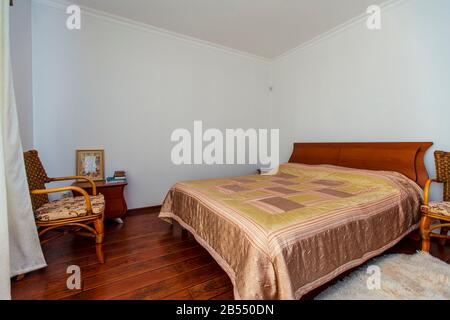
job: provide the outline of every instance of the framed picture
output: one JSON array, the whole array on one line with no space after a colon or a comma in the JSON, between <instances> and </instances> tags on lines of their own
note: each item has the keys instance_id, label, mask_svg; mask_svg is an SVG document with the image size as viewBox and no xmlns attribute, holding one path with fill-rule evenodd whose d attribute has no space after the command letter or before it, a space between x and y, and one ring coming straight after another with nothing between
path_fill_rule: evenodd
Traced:
<instances>
[{"instance_id":1,"label":"framed picture","mask_svg":"<svg viewBox=\"0 0 450 320\"><path fill-rule=\"evenodd\" d=\"M104 150L76 150L76 171L78 176L83 176L88 177L95 181L101 181L105 179L104 172Z\"/></svg>"}]
</instances>

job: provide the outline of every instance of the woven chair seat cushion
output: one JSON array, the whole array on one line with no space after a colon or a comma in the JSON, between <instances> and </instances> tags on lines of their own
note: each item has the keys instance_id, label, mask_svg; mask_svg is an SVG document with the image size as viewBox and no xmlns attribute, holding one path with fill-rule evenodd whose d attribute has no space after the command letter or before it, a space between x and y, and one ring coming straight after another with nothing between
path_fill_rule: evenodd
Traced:
<instances>
[{"instance_id":1,"label":"woven chair seat cushion","mask_svg":"<svg viewBox=\"0 0 450 320\"><path fill-rule=\"evenodd\" d=\"M86 216L87 212L85 198L81 196L77 197L73 197L65 198L48 203L36 210L35 215L36 220L42 222L46 222L65 219L77 218ZM100 194L100 195L90 197L91 199L93 214L97 215L103 213L105 208L105 203L104 196Z\"/></svg>"},{"instance_id":2,"label":"woven chair seat cushion","mask_svg":"<svg viewBox=\"0 0 450 320\"><path fill-rule=\"evenodd\" d=\"M442 215L450 217L450 202L430 202L428 206L422 206L422 211L425 213L433 214Z\"/></svg>"}]
</instances>

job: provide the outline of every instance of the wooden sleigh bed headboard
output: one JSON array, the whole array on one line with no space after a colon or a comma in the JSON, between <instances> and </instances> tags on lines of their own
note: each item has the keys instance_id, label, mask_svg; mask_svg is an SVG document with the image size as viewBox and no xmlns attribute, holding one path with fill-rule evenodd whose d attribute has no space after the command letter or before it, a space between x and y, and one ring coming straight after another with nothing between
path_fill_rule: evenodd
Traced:
<instances>
[{"instance_id":1,"label":"wooden sleigh bed headboard","mask_svg":"<svg viewBox=\"0 0 450 320\"><path fill-rule=\"evenodd\" d=\"M361 169L389 171L393 171L398 172L408 177L423 188L429 176L424 163L424 156L426 152L434 143L428 142L403 142L399 143L389 142L376 142L374 143L295 143L293 152L289 162L294 163L300 163L313 165L326 164Z\"/></svg>"}]
</instances>

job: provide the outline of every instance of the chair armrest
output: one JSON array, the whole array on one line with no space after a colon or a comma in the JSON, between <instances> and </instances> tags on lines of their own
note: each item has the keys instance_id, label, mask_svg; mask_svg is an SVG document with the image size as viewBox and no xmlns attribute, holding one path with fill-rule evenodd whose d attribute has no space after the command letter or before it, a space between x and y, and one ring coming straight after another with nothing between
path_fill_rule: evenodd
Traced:
<instances>
[{"instance_id":1,"label":"chair armrest","mask_svg":"<svg viewBox=\"0 0 450 320\"><path fill-rule=\"evenodd\" d=\"M67 191L72 191L80 193L84 198L86 203L86 206L88 214L92 214L93 212L91 200L89 195L86 191L81 188L73 186L65 186L67 187L62 187L49 189L35 190L31 191L32 196L33 195L41 195L53 193L57 193Z\"/></svg>"},{"instance_id":2,"label":"chair armrest","mask_svg":"<svg viewBox=\"0 0 450 320\"><path fill-rule=\"evenodd\" d=\"M48 179L50 180L50 182L66 181L73 180L84 180L90 183L92 187L92 192L93 196L95 196L97 195L97 191L95 183L93 180L87 177L81 176L70 176L66 177L60 177Z\"/></svg>"},{"instance_id":3,"label":"chair armrest","mask_svg":"<svg viewBox=\"0 0 450 320\"><path fill-rule=\"evenodd\" d=\"M429 179L426 183L425 187L424 188L424 205L428 206L429 204L429 196L430 188L432 183L441 183L435 179Z\"/></svg>"}]
</instances>

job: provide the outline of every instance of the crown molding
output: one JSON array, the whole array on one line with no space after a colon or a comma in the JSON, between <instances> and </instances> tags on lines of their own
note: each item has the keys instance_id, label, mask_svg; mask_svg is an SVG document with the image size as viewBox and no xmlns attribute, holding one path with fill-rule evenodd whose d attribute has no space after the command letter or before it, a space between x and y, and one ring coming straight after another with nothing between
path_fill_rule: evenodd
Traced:
<instances>
[{"instance_id":1,"label":"crown molding","mask_svg":"<svg viewBox=\"0 0 450 320\"><path fill-rule=\"evenodd\" d=\"M130 19L84 6L80 6L82 14L86 14L93 17L106 21L142 31L149 32L161 36L179 40L200 46L250 59L265 63L270 63L272 59L270 59L242 51L203 40L154 26L149 24L143 23ZM74 4L64 0L32 0L33 3L59 9L65 11L68 6Z\"/></svg>"},{"instance_id":2,"label":"crown molding","mask_svg":"<svg viewBox=\"0 0 450 320\"><path fill-rule=\"evenodd\" d=\"M276 62L308 48L315 46L348 30L366 21L367 17L367 13L365 12L353 18L314 38L272 59L272 62ZM399 5L403 4L408 0L389 0L380 4L381 10L385 12L399 6Z\"/></svg>"},{"instance_id":3,"label":"crown molding","mask_svg":"<svg viewBox=\"0 0 450 320\"><path fill-rule=\"evenodd\" d=\"M271 59L249 53L196 38L144 23L84 6L80 6L83 14L87 14L93 17L108 21L108 22L115 23L128 27L183 41L193 44L251 59L261 62L266 63L276 62L301 51L319 44L324 41L340 34L366 20L368 15L365 12L310 40L278 56ZM67 7L73 3L63 0L32 0L32 2L38 4L60 9L65 11ZM388 0L380 5L381 11L387 11L407 2L407 0Z\"/></svg>"}]
</instances>

